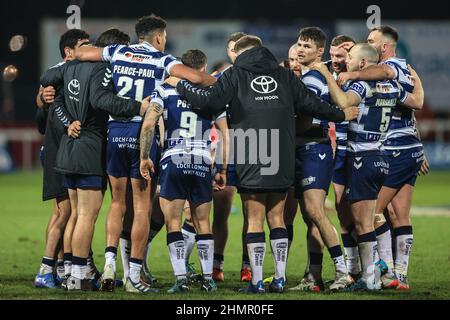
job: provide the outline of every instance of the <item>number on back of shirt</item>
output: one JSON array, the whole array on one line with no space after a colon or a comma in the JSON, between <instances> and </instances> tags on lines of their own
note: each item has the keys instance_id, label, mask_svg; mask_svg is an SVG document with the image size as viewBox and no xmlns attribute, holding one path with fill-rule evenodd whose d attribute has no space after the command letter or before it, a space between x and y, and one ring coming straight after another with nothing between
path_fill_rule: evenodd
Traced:
<instances>
[{"instance_id":1,"label":"number on back of shirt","mask_svg":"<svg viewBox=\"0 0 450 320\"><path fill-rule=\"evenodd\" d=\"M118 91L118 96L129 98L134 98L130 96L130 91L134 90L133 89L133 86L135 86L135 95L134 99L139 102L143 100L144 88L145 83L144 79L139 79L135 80L132 78L126 76L122 76L118 79L117 83L117 87L121 88L119 92Z\"/></svg>"},{"instance_id":2,"label":"number on back of shirt","mask_svg":"<svg viewBox=\"0 0 450 320\"><path fill-rule=\"evenodd\" d=\"M391 108L385 107L382 108L382 109L380 125L379 131L382 133L386 132L388 130L391 117Z\"/></svg>"},{"instance_id":3,"label":"number on back of shirt","mask_svg":"<svg viewBox=\"0 0 450 320\"><path fill-rule=\"evenodd\" d=\"M196 113L189 111L184 111L181 113L180 126L180 136L184 138L190 138L195 137L196 134L197 118L198 117Z\"/></svg>"}]
</instances>

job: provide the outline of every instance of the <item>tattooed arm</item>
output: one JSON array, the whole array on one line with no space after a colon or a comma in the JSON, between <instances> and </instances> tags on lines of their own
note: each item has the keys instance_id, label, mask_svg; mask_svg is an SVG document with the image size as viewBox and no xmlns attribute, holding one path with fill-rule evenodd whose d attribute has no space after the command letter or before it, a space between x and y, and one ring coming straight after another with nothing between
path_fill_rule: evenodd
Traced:
<instances>
[{"instance_id":1,"label":"tattooed arm","mask_svg":"<svg viewBox=\"0 0 450 320\"><path fill-rule=\"evenodd\" d=\"M153 144L155 127L159 120L159 119L163 112L163 108L159 104L152 102L146 112L143 121L140 137L140 171L143 178L150 181L150 172L154 173L154 165L149 156L152 145Z\"/></svg>"}]
</instances>

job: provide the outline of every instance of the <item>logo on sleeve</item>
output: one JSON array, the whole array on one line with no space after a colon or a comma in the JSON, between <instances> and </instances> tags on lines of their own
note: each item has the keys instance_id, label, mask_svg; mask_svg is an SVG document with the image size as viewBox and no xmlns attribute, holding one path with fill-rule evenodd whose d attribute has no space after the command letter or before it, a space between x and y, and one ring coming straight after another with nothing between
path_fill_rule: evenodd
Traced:
<instances>
[{"instance_id":1,"label":"logo on sleeve","mask_svg":"<svg viewBox=\"0 0 450 320\"><path fill-rule=\"evenodd\" d=\"M364 86L359 83L354 83L351 85L351 89L355 91L362 96L364 95L365 88L364 87Z\"/></svg>"}]
</instances>

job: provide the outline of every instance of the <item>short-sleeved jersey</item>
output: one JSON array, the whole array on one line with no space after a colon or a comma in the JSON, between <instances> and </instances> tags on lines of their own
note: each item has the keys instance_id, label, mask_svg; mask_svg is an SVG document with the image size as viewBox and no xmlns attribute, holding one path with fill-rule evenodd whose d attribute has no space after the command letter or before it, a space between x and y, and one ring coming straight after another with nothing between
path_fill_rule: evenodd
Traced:
<instances>
[{"instance_id":1,"label":"short-sleeved jersey","mask_svg":"<svg viewBox=\"0 0 450 320\"><path fill-rule=\"evenodd\" d=\"M417 132L415 114L414 110L397 104L393 110L392 117L384 146L386 150L407 149L423 146L418 136ZM407 66L406 60L395 57L392 57L381 63L391 67L395 73L395 79L407 92L412 93L414 87L411 75Z\"/></svg>"},{"instance_id":2,"label":"short-sleeved jersey","mask_svg":"<svg viewBox=\"0 0 450 320\"><path fill-rule=\"evenodd\" d=\"M112 75L116 94L121 97L141 101L146 97L150 96L155 88L161 85L166 77L170 75L170 71L173 66L180 63L176 58L169 54L160 52L147 42L143 42L132 46L114 45L105 47L103 51L103 60L111 63L112 69ZM130 120L134 121L142 121L141 117L137 116Z\"/></svg>"},{"instance_id":3,"label":"short-sleeved jersey","mask_svg":"<svg viewBox=\"0 0 450 320\"><path fill-rule=\"evenodd\" d=\"M356 81L351 83L346 92L351 92L358 96L361 100L359 107L359 114L357 118L350 121L349 126L347 139L347 152L355 156L370 155L379 155L382 151L382 145L388 129L392 111L399 101L404 101L407 96L407 92L395 81L390 80L386 81Z\"/></svg>"},{"instance_id":4,"label":"short-sleeved jersey","mask_svg":"<svg viewBox=\"0 0 450 320\"><path fill-rule=\"evenodd\" d=\"M343 122L335 123L336 139L336 147L340 152L344 152L346 151L347 141L347 134L349 121L344 121ZM348 87L348 83L347 83L343 86L342 90L346 91ZM333 76L336 80L338 76L337 72L333 72Z\"/></svg>"},{"instance_id":5,"label":"short-sleeved jersey","mask_svg":"<svg viewBox=\"0 0 450 320\"><path fill-rule=\"evenodd\" d=\"M164 149L161 161L173 155L190 155L199 156L211 162L210 137L210 133L213 117L198 111L193 112L191 106L186 100L182 99L175 88L167 84L163 84L155 89L151 96L151 101L163 107L163 116L165 132Z\"/></svg>"},{"instance_id":6,"label":"short-sleeved jersey","mask_svg":"<svg viewBox=\"0 0 450 320\"><path fill-rule=\"evenodd\" d=\"M319 71L315 70L310 70L303 74L302 79L303 83L305 84L307 88L313 92L322 100L330 104L331 104L331 101L328 87L327 82L325 78ZM323 121L313 118L313 124L319 125L326 130L328 130L328 121L322 120Z\"/></svg>"}]
</instances>

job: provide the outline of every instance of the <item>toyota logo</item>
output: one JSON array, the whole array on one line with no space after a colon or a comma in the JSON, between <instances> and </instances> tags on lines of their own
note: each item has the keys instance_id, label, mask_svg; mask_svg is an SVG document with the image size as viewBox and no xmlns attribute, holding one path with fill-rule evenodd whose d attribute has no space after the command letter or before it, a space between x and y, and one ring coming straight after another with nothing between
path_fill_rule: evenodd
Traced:
<instances>
[{"instance_id":1,"label":"toyota logo","mask_svg":"<svg viewBox=\"0 0 450 320\"><path fill-rule=\"evenodd\" d=\"M74 80L71 80L68 86L68 91L74 95L78 95L80 91L80 84L78 80L76 79L72 79Z\"/></svg>"},{"instance_id":2,"label":"toyota logo","mask_svg":"<svg viewBox=\"0 0 450 320\"><path fill-rule=\"evenodd\" d=\"M271 93L275 91L277 89L278 85L277 83L272 77L268 76L262 76L255 78L251 83L251 87L255 92L265 94Z\"/></svg>"}]
</instances>

